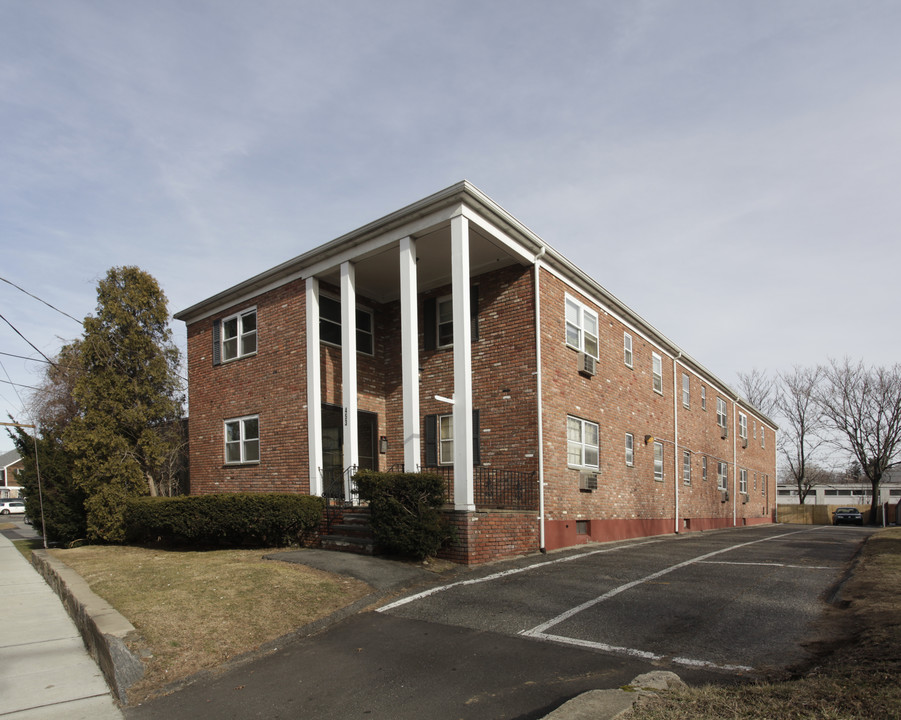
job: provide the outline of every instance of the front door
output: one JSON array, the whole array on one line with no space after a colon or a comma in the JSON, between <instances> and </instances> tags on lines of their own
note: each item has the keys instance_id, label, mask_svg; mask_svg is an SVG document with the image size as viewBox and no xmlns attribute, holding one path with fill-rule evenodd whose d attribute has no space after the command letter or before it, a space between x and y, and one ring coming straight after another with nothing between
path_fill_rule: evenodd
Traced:
<instances>
[{"instance_id":1,"label":"front door","mask_svg":"<svg viewBox=\"0 0 901 720\"><path fill-rule=\"evenodd\" d=\"M340 406L322 404L323 487L326 497L345 497L344 487L345 471L343 464L343 412ZM358 428L358 445L359 469L378 470L378 414L358 410L357 418Z\"/></svg>"}]
</instances>

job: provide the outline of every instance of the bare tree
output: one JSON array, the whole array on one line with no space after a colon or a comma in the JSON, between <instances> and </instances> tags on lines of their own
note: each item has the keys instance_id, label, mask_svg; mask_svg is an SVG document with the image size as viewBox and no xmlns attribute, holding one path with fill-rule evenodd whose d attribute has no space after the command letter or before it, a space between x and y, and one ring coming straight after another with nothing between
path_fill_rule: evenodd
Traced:
<instances>
[{"instance_id":1,"label":"bare tree","mask_svg":"<svg viewBox=\"0 0 901 720\"><path fill-rule=\"evenodd\" d=\"M739 390L748 402L769 417L777 407L777 390L775 382L762 371L754 368L748 373L738 372Z\"/></svg>"},{"instance_id":2,"label":"bare tree","mask_svg":"<svg viewBox=\"0 0 901 720\"><path fill-rule=\"evenodd\" d=\"M800 505L804 503L813 486L825 479L826 471L816 461L817 450L825 443L823 415L817 400L818 387L823 377L823 370L819 368L806 368L795 366L792 371L780 373L779 378L780 386L774 396L774 404L781 417L778 447L786 463L786 471L791 481L797 488Z\"/></svg>"},{"instance_id":3,"label":"bare tree","mask_svg":"<svg viewBox=\"0 0 901 720\"><path fill-rule=\"evenodd\" d=\"M846 358L843 362L831 361L829 366L823 369L824 382L817 399L827 422L836 432L843 448L858 462L863 473L872 484L871 523L877 524L880 482L886 471L897 464L901 450L901 365L896 364L890 368L878 367L866 367L861 361L854 365Z\"/></svg>"}]
</instances>

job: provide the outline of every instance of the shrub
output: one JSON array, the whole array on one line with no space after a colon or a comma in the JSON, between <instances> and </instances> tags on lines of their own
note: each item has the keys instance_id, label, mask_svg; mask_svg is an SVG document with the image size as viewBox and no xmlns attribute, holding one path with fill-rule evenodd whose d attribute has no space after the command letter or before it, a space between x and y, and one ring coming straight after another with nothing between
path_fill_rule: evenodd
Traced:
<instances>
[{"instance_id":1,"label":"shrub","mask_svg":"<svg viewBox=\"0 0 901 720\"><path fill-rule=\"evenodd\" d=\"M158 542L174 545L230 546L283 546L302 542L306 534L317 531L322 518L323 502L321 498L295 494L226 493L194 496L130 498L126 504L125 519L127 539L133 543L151 543Z\"/></svg>"},{"instance_id":2,"label":"shrub","mask_svg":"<svg viewBox=\"0 0 901 720\"><path fill-rule=\"evenodd\" d=\"M381 473L363 470L355 476L360 498L370 503L372 530L377 543L385 552L421 559L435 555L445 541L451 539L452 534L439 509L444 503L444 481L441 476L423 473Z\"/></svg>"}]
</instances>

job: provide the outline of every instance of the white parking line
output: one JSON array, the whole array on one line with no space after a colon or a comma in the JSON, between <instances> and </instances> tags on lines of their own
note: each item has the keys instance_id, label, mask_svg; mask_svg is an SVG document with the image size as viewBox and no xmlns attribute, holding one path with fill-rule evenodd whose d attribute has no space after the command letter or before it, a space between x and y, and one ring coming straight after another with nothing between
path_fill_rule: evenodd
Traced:
<instances>
[{"instance_id":1,"label":"white parking line","mask_svg":"<svg viewBox=\"0 0 901 720\"><path fill-rule=\"evenodd\" d=\"M834 566L819 566L797 565L790 565L781 563L765 562L740 562L718 561L705 561L699 564L737 565L742 566L753 566L774 567L794 569L830 570L836 570L840 568Z\"/></svg>"},{"instance_id":2,"label":"white parking line","mask_svg":"<svg viewBox=\"0 0 901 720\"><path fill-rule=\"evenodd\" d=\"M376 609L376 612L384 612L404 605L409 603L456 587L477 584L560 563L567 562L598 554L606 553L661 542L662 538L612 547L609 547L559 558L524 567L507 570L479 578L460 581L437 587L406 597Z\"/></svg>"},{"instance_id":3,"label":"white parking line","mask_svg":"<svg viewBox=\"0 0 901 720\"><path fill-rule=\"evenodd\" d=\"M519 635L545 640L549 640L588 647L640 657L647 657L653 659L662 659L662 657L642 650L612 646L603 643L581 640L547 633L548 630L583 611L635 587L691 565L704 562L709 558L762 542L782 538L795 534L814 531L821 528L813 528L794 531L743 543L708 553L671 566L613 589L595 598L570 609L551 619L529 630L521 631ZM672 662L695 667L706 667L739 671L747 671L753 668L736 665L720 665L706 661L678 657Z\"/></svg>"}]
</instances>

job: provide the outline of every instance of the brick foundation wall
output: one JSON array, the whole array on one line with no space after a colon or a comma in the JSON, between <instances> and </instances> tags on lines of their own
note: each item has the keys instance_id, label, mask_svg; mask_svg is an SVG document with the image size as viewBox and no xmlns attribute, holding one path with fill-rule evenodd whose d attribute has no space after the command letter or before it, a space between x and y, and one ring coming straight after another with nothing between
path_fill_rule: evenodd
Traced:
<instances>
[{"instance_id":1,"label":"brick foundation wall","mask_svg":"<svg viewBox=\"0 0 901 720\"><path fill-rule=\"evenodd\" d=\"M438 553L440 557L464 564L477 564L531 553L539 550L539 527L535 512L499 511L484 511L468 512L446 511L445 515L456 531L456 541Z\"/></svg>"}]
</instances>

